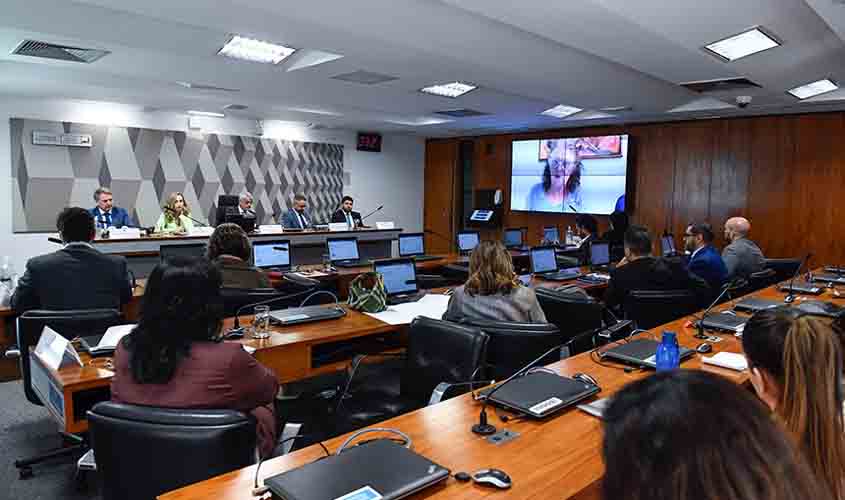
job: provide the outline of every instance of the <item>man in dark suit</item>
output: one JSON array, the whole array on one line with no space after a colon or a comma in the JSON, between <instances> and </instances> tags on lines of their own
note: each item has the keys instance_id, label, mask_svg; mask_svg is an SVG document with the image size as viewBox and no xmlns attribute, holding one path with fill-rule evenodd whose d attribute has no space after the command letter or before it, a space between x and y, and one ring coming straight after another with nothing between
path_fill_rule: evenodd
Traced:
<instances>
[{"instance_id":1,"label":"man in dark suit","mask_svg":"<svg viewBox=\"0 0 845 500\"><path fill-rule=\"evenodd\" d=\"M719 253L712 244L714 236L711 226L705 223L690 223L687 228L684 237L685 250L691 253L688 265L689 271L705 280L714 292L720 290L723 284L727 281L728 271Z\"/></svg>"},{"instance_id":2,"label":"man in dark suit","mask_svg":"<svg viewBox=\"0 0 845 500\"><path fill-rule=\"evenodd\" d=\"M33 309L64 310L74 309L111 308L118 309L132 298L132 290L126 258L102 254L91 245L95 234L94 219L87 210L77 207L68 207L58 215L57 226L65 247L55 252L30 259L11 300L11 306L18 314Z\"/></svg>"},{"instance_id":3,"label":"man in dark suit","mask_svg":"<svg viewBox=\"0 0 845 500\"><path fill-rule=\"evenodd\" d=\"M598 223L594 216L587 214L578 214L576 217L576 232L581 239L579 247L580 251L579 260L579 265L586 265L590 264L590 244L598 238Z\"/></svg>"},{"instance_id":4,"label":"man in dark suit","mask_svg":"<svg viewBox=\"0 0 845 500\"><path fill-rule=\"evenodd\" d=\"M282 226L289 229L306 229L312 227L313 222L310 216L307 212L307 202L305 196L302 194L295 194L293 207L283 214L280 221Z\"/></svg>"},{"instance_id":5,"label":"man in dark suit","mask_svg":"<svg viewBox=\"0 0 845 500\"><path fill-rule=\"evenodd\" d=\"M99 187L94 193L93 198L98 205L88 211L94 219L98 228L104 229L110 227L120 228L121 227L134 225L127 211L119 207L113 206L113 195L110 189L103 187Z\"/></svg>"},{"instance_id":6,"label":"man in dark suit","mask_svg":"<svg viewBox=\"0 0 845 500\"><path fill-rule=\"evenodd\" d=\"M608 308L617 308L623 304L628 293L633 290L692 290L698 298L698 302L705 305L710 295L710 288L704 280L690 273L679 259L656 258L651 256L652 240L648 231L644 226L631 225L626 232L624 240L625 256L610 274L611 278L605 293L604 301Z\"/></svg>"},{"instance_id":7,"label":"man in dark suit","mask_svg":"<svg viewBox=\"0 0 845 500\"><path fill-rule=\"evenodd\" d=\"M332 223L346 223L350 229L357 227L363 227L363 222L360 213L352 210L354 202L353 198L347 195L342 198L341 207L333 213L331 220Z\"/></svg>"}]
</instances>

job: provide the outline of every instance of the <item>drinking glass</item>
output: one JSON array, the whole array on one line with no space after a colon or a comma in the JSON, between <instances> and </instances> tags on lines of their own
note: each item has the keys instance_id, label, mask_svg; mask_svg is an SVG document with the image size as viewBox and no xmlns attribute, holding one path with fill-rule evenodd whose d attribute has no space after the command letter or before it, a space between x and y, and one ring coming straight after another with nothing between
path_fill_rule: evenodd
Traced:
<instances>
[{"instance_id":1,"label":"drinking glass","mask_svg":"<svg viewBox=\"0 0 845 500\"><path fill-rule=\"evenodd\" d=\"M254 307L253 333L252 337L255 339L265 339L270 337L271 333L269 328L270 324L269 305L259 305Z\"/></svg>"}]
</instances>

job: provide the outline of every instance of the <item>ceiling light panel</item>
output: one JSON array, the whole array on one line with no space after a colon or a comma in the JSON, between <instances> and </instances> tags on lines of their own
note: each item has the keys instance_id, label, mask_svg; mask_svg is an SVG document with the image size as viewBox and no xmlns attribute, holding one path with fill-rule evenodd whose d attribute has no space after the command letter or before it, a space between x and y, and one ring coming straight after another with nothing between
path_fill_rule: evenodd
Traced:
<instances>
[{"instance_id":1,"label":"ceiling light panel","mask_svg":"<svg viewBox=\"0 0 845 500\"><path fill-rule=\"evenodd\" d=\"M455 98L462 96L478 88L478 86L463 82L456 81L451 83L433 85L420 89L421 92L444 97Z\"/></svg>"},{"instance_id":2,"label":"ceiling light panel","mask_svg":"<svg viewBox=\"0 0 845 500\"><path fill-rule=\"evenodd\" d=\"M560 104L544 111L540 114L557 118L564 118L579 112L583 110L577 107Z\"/></svg>"},{"instance_id":3,"label":"ceiling light panel","mask_svg":"<svg viewBox=\"0 0 845 500\"><path fill-rule=\"evenodd\" d=\"M218 53L218 55L244 60L268 64L278 64L294 53L296 49L263 41L247 38L235 34Z\"/></svg>"},{"instance_id":4,"label":"ceiling light panel","mask_svg":"<svg viewBox=\"0 0 845 500\"><path fill-rule=\"evenodd\" d=\"M727 61L732 62L744 57L776 47L780 46L779 42L759 28L754 28L747 31L707 45L704 48L710 52Z\"/></svg>"},{"instance_id":5,"label":"ceiling light panel","mask_svg":"<svg viewBox=\"0 0 845 500\"><path fill-rule=\"evenodd\" d=\"M812 97L838 89L838 85L830 79L823 79L811 83L788 90L788 93L799 99L806 99Z\"/></svg>"}]
</instances>

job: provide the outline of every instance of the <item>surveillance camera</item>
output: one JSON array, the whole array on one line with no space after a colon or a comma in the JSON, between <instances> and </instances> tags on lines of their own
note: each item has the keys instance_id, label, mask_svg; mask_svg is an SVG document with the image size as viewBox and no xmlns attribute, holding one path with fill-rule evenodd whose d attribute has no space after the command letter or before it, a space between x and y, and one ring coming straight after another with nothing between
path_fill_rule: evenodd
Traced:
<instances>
[{"instance_id":1,"label":"surveillance camera","mask_svg":"<svg viewBox=\"0 0 845 500\"><path fill-rule=\"evenodd\" d=\"M737 106L744 109L745 108L752 102L752 96L737 96L735 100Z\"/></svg>"}]
</instances>

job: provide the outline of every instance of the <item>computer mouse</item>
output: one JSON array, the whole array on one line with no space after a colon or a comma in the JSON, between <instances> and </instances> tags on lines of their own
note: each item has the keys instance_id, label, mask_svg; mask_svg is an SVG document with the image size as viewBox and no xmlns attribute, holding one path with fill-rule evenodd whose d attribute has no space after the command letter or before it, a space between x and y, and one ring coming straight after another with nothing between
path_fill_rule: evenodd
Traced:
<instances>
[{"instance_id":1,"label":"computer mouse","mask_svg":"<svg viewBox=\"0 0 845 500\"><path fill-rule=\"evenodd\" d=\"M708 353L712 351L712 345L708 343L705 342L700 344L696 347L696 351L703 354Z\"/></svg>"},{"instance_id":2,"label":"computer mouse","mask_svg":"<svg viewBox=\"0 0 845 500\"><path fill-rule=\"evenodd\" d=\"M501 489L507 489L511 487L512 483L511 479L504 471L497 469L482 469L473 473L472 478L475 483L485 486L495 487Z\"/></svg>"},{"instance_id":3,"label":"computer mouse","mask_svg":"<svg viewBox=\"0 0 845 500\"><path fill-rule=\"evenodd\" d=\"M593 377L588 374L581 372L573 374L572 378L579 381L589 384L597 386L599 385Z\"/></svg>"}]
</instances>

